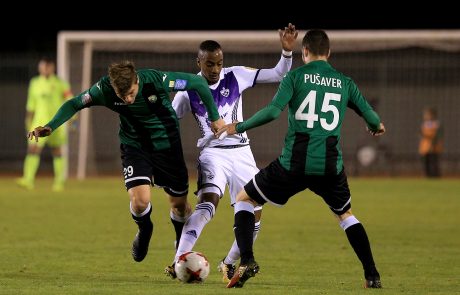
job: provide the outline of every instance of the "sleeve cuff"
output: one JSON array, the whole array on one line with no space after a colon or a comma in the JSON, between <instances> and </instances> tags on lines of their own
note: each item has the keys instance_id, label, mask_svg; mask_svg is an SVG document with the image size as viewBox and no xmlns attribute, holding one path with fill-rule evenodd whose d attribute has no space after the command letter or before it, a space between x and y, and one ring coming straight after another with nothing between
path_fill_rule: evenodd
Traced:
<instances>
[{"instance_id":1,"label":"sleeve cuff","mask_svg":"<svg viewBox=\"0 0 460 295\"><path fill-rule=\"evenodd\" d=\"M282 52L282 56L286 58L291 58L293 53L293 51L287 51L283 49Z\"/></svg>"}]
</instances>

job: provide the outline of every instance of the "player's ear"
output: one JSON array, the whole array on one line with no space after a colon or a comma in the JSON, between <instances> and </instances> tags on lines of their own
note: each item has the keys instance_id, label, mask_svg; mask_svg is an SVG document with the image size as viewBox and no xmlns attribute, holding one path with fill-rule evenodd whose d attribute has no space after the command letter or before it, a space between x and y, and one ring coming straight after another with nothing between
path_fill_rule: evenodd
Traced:
<instances>
[{"instance_id":1,"label":"player's ear","mask_svg":"<svg viewBox=\"0 0 460 295\"><path fill-rule=\"evenodd\" d=\"M199 57L197 57L196 60L198 68L202 69L201 68L201 62Z\"/></svg>"}]
</instances>

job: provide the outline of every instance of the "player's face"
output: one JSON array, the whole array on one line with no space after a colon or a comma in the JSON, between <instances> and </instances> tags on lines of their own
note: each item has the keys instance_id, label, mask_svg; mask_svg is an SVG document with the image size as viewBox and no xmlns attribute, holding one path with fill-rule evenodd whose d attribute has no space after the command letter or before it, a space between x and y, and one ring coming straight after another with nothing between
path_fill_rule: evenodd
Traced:
<instances>
[{"instance_id":1,"label":"player's face","mask_svg":"<svg viewBox=\"0 0 460 295\"><path fill-rule=\"evenodd\" d=\"M204 78L208 81L208 84L212 85L219 81L220 73L222 69L223 65L223 54L222 50L218 49L213 52L202 51L197 61L198 65Z\"/></svg>"},{"instance_id":2,"label":"player's face","mask_svg":"<svg viewBox=\"0 0 460 295\"><path fill-rule=\"evenodd\" d=\"M54 73L55 68L53 63L51 63L44 61L40 61L38 67L39 74L43 76L48 77Z\"/></svg>"},{"instance_id":3,"label":"player's face","mask_svg":"<svg viewBox=\"0 0 460 295\"><path fill-rule=\"evenodd\" d=\"M123 95L114 87L115 92L117 95L124 103L129 104L133 104L137 95L139 89L139 85L136 80L136 83L132 84L131 88Z\"/></svg>"}]
</instances>

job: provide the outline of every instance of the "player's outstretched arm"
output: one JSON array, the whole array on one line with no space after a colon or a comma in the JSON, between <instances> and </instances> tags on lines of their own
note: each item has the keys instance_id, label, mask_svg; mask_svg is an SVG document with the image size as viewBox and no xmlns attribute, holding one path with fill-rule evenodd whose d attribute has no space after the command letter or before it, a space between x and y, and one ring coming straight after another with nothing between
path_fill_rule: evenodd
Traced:
<instances>
[{"instance_id":1,"label":"player's outstretched arm","mask_svg":"<svg viewBox=\"0 0 460 295\"><path fill-rule=\"evenodd\" d=\"M47 126L44 127L40 126L38 127L37 127L32 131L28 132L28 136L27 134L28 139L33 140L35 137L35 141L38 142L38 138L40 137L44 137L49 136L52 132L52 131L51 127Z\"/></svg>"},{"instance_id":2,"label":"player's outstretched arm","mask_svg":"<svg viewBox=\"0 0 460 295\"><path fill-rule=\"evenodd\" d=\"M269 104L264 108L259 111L246 121L240 122L236 122L226 125L218 130L215 137L218 137L225 132L229 135L232 135L237 133L241 133L251 129L268 123L278 118L282 110L277 107L273 105Z\"/></svg>"},{"instance_id":3,"label":"player's outstretched arm","mask_svg":"<svg viewBox=\"0 0 460 295\"><path fill-rule=\"evenodd\" d=\"M291 68L292 64L292 53L298 33L295 28L295 26L289 23L288 27L285 27L284 30L279 29L279 36L283 51L280 59L274 68L260 70L256 80L257 83L269 83L280 82L286 74Z\"/></svg>"},{"instance_id":4,"label":"player's outstretched arm","mask_svg":"<svg viewBox=\"0 0 460 295\"><path fill-rule=\"evenodd\" d=\"M171 76L172 74L175 79L188 81L189 82L183 83L185 87L181 88L174 88L174 90L194 90L197 92L207 111L209 120L212 121L217 121L220 117L215 103L211 92L205 79L202 77L195 74L176 72L170 72Z\"/></svg>"}]
</instances>

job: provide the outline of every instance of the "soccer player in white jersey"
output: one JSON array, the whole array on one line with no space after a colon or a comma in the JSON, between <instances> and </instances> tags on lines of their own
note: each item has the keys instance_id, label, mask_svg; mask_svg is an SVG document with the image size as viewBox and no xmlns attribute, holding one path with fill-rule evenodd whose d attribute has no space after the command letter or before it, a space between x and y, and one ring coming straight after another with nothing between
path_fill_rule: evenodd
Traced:
<instances>
[{"instance_id":1,"label":"soccer player in white jersey","mask_svg":"<svg viewBox=\"0 0 460 295\"><path fill-rule=\"evenodd\" d=\"M224 194L226 186L229 185L230 200L232 207L235 202L236 195L243 187L259 170L256 165L246 132L229 136L221 140L215 138L211 130L207 112L195 91L184 91L176 93L172 105L180 119L189 111L194 115L201 133L201 137L196 145L202 149L198 159L198 200L195 210L184 226L174 261L181 255L192 250L205 225L212 219L220 199ZM242 104L242 92L246 89L254 86L258 83L272 83L281 81L292 65L292 51L298 34L294 25L290 24L283 30L279 30L280 42L282 46L282 55L275 67L270 69L257 69L240 66L223 68L223 52L219 43L212 40L203 41L200 45L197 60L197 64L200 69L198 75L202 75L207 81L220 115L227 124L236 121L243 121ZM228 282L233 276L236 261L240 258L240 252L235 240L226 258L220 262L219 269L223 274L223 281ZM257 207L256 212L255 228L253 236L255 241L260 227L261 207ZM174 263L165 269L166 274L175 279Z\"/></svg>"}]
</instances>

